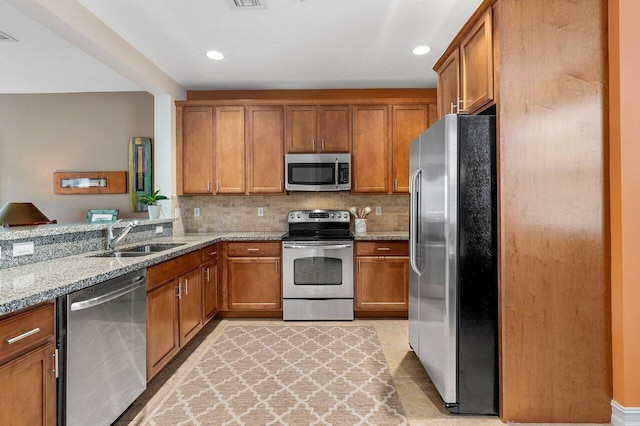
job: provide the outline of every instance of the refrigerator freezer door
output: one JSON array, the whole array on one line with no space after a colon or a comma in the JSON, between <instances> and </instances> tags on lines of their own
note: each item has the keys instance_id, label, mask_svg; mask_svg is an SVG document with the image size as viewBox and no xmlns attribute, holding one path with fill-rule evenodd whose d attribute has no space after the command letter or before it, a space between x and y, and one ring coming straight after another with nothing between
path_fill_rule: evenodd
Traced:
<instances>
[{"instance_id":1,"label":"refrigerator freezer door","mask_svg":"<svg viewBox=\"0 0 640 426\"><path fill-rule=\"evenodd\" d=\"M456 341L457 295L456 291L457 191L457 116L447 115L421 135L420 154L420 166L422 170L420 183L421 195L420 216L419 221L421 228L420 243L424 261L424 269L420 278L419 299L419 329L420 339L418 356L446 404L457 404L457 352Z\"/></svg>"}]
</instances>

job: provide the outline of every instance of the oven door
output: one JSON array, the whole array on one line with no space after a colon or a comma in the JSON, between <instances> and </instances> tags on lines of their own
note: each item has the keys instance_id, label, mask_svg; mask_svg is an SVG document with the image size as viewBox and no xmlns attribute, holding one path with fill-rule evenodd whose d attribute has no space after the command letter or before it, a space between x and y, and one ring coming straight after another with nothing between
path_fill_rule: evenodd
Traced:
<instances>
[{"instance_id":1,"label":"oven door","mask_svg":"<svg viewBox=\"0 0 640 426\"><path fill-rule=\"evenodd\" d=\"M314 299L343 298L354 298L353 272L353 241L333 241L329 242L307 241L297 241L293 242L283 242L283 298Z\"/></svg>"}]
</instances>

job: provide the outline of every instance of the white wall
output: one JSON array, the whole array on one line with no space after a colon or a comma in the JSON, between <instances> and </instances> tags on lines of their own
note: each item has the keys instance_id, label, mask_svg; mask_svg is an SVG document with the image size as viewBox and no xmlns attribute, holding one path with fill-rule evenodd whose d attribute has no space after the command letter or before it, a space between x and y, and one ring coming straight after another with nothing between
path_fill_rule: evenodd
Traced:
<instances>
[{"instance_id":1,"label":"white wall","mask_svg":"<svg viewBox=\"0 0 640 426\"><path fill-rule=\"evenodd\" d=\"M83 195L53 195L53 172L69 170L82 171L126 171L128 166L127 150L129 138L135 136L154 138L154 97L146 92L123 92L119 93L88 93L20 95L0 95L0 206L9 201L31 201L50 219L56 219L60 223L81 222L85 220L87 208L115 208L120 210L120 218L145 217L146 213L131 213L127 194ZM161 161L166 161L164 153Z\"/></svg>"}]
</instances>

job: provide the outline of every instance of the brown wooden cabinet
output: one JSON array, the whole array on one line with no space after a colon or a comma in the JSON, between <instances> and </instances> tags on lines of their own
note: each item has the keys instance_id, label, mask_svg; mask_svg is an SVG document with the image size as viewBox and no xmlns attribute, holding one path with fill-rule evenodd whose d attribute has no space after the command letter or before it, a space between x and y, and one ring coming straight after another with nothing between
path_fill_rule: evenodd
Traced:
<instances>
[{"instance_id":1,"label":"brown wooden cabinet","mask_svg":"<svg viewBox=\"0 0 640 426\"><path fill-rule=\"evenodd\" d=\"M263 193L283 193L284 167L284 115L282 106L251 106L247 108L248 120L247 148L248 154L247 159L248 193L252 194Z\"/></svg>"},{"instance_id":2,"label":"brown wooden cabinet","mask_svg":"<svg viewBox=\"0 0 640 426\"><path fill-rule=\"evenodd\" d=\"M215 143L216 147L215 151L216 177L215 192L219 194L241 194L245 192L245 106L223 106L215 108Z\"/></svg>"},{"instance_id":3,"label":"brown wooden cabinet","mask_svg":"<svg viewBox=\"0 0 640 426\"><path fill-rule=\"evenodd\" d=\"M356 242L356 284L355 305L356 315L365 316L376 313L391 316L406 317L408 310L408 242L397 242L378 241L374 242Z\"/></svg>"},{"instance_id":4,"label":"brown wooden cabinet","mask_svg":"<svg viewBox=\"0 0 640 426\"><path fill-rule=\"evenodd\" d=\"M201 269L202 273L203 301L203 321L206 322L213 318L219 310L218 274L218 243L210 246L206 247L201 250L203 264Z\"/></svg>"},{"instance_id":5,"label":"brown wooden cabinet","mask_svg":"<svg viewBox=\"0 0 640 426\"><path fill-rule=\"evenodd\" d=\"M14 313L0 319L0 335L2 339L0 343L0 408L3 424L20 425L56 425L56 384L55 315L54 302Z\"/></svg>"},{"instance_id":6,"label":"brown wooden cabinet","mask_svg":"<svg viewBox=\"0 0 640 426\"><path fill-rule=\"evenodd\" d=\"M461 111L472 114L490 104L494 99L493 37L492 31L492 9L488 8L475 22L462 39L459 45L448 57L437 62L434 68L438 75L438 106L440 118L447 113L455 113Z\"/></svg>"},{"instance_id":7,"label":"brown wooden cabinet","mask_svg":"<svg viewBox=\"0 0 640 426\"><path fill-rule=\"evenodd\" d=\"M268 242L229 242L227 249L228 258L226 263L227 275L227 288L228 310L233 311L276 311L281 310L282 303L281 288L281 268L280 243Z\"/></svg>"},{"instance_id":8,"label":"brown wooden cabinet","mask_svg":"<svg viewBox=\"0 0 640 426\"><path fill-rule=\"evenodd\" d=\"M147 268L147 380L153 378L204 325L203 312L201 270L201 254L199 250Z\"/></svg>"},{"instance_id":9,"label":"brown wooden cabinet","mask_svg":"<svg viewBox=\"0 0 640 426\"><path fill-rule=\"evenodd\" d=\"M286 107L286 137L287 153L341 152L349 152L351 143L350 118L350 109L348 105L291 105Z\"/></svg>"},{"instance_id":10,"label":"brown wooden cabinet","mask_svg":"<svg viewBox=\"0 0 640 426\"><path fill-rule=\"evenodd\" d=\"M429 106L425 104L421 105L396 105L392 106L392 189L393 193L409 193L409 145L412 140L429 127L430 120L429 113Z\"/></svg>"},{"instance_id":11,"label":"brown wooden cabinet","mask_svg":"<svg viewBox=\"0 0 640 426\"><path fill-rule=\"evenodd\" d=\"M389 193L389 160L390 156L389 131L389 107L385 105L363 105L353 107L353 144L352 153L353 157L352 170L352 193Z\"/></svg>"},{"instance_id":12,"label":"brown wooden cabinet","mask_svg":"<svg viewBox=\"0 0 640 426\"><path fill-rule=\"evenodd\" d=\"M178 194L211 194L214 170L213 157L214 142L213 121L213 107L196 107L177 108L176 115L177 137L177 166Z\"/></svg>"}]
</instances>

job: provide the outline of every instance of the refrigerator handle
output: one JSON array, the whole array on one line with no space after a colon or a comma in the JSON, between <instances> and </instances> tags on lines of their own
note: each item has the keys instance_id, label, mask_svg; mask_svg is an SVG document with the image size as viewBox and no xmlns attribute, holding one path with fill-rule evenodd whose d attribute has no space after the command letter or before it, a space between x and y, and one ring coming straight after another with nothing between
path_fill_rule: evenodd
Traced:
<instances>
[{"instance_id":1,"label":"refrigerator handle","mask_svg":"<svg viewBox=\"0 0 640 426\"><path fill-rule=\"evenodd\" d=\"M416 181L421 177L422 169L419 168L414 171L409 180L410 186L410 224L409 237L410 241L409 252L410 263L411 267L418 276L422 274L416 264L416 246L418 242L418 233L420 228L418 225L419 215L416 214L416 208L419 204Z\"/></svg>"}]
</instances>

